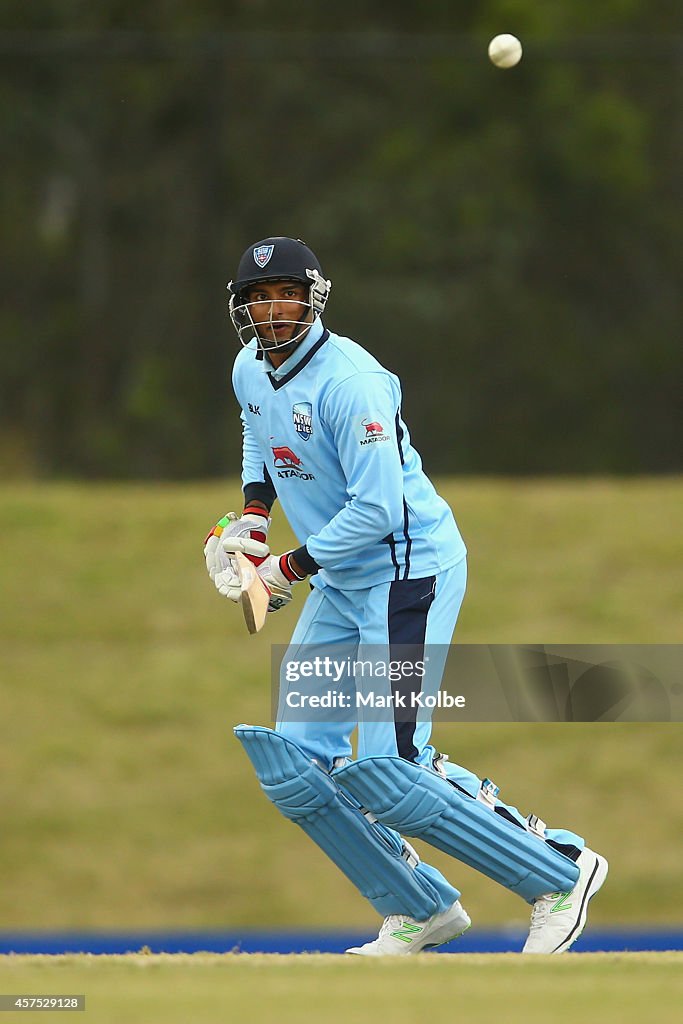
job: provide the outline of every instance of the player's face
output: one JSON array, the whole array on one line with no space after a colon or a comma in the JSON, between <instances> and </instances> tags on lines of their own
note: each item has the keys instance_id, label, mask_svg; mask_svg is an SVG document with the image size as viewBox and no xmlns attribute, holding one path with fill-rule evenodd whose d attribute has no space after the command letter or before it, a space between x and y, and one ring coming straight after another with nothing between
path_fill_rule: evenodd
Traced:
<instances>
[{"instance_id":1,"label":"player's face","mask_svg":"<svg viewBox=\"0 0 683 1024\"><path fill-rule=\"evenodd\" d=\"M292 340L293 336L301 333L301 324L312 322L312 311L308 303L308 288L296 281L262 282L249 288L246 295L251 317L256 327L263 348L283 347Z\"/></svg>"}]
</instances>

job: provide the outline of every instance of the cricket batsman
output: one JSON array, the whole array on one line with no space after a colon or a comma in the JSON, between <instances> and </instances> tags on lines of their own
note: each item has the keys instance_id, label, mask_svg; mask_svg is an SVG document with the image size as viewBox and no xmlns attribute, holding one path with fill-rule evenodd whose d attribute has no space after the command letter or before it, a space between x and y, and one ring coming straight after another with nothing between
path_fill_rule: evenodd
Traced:
<instances>
[{"instance_id":1,"label":"cricket batsman","mask_svg":"<svg viewBox=\"0 0 683 1024\"><path fill-rule=\"evenodd\" d=\"M229 313L243 347L235 361L232 380L243 424L243 512L223 517L206 540L206 569L220 594L237 603L241 590L236 552L250 558L270 592L269 611L284 608L298 583L310 577L310 591L292 636L290 651L308 645L323 651L336 645L424 648L450 644L466 586L466 549L451 511L426 476L401 414L401 382L360 345L325 328L322 318L331 287L314 252L300 239L270 236L246 248L230 286ZM345 715L302 722L282 714L274 729L243 725L234 730L253 765L264 792L281 813L301 827L385 918L377 938L347 952L363 955L412 955L452 940L471 926L457 889L437 870L420 859L404 836L417 837L459 859L520 896L532 906L531 928L522 952L542 954L566 952L585 927L588 903L605 881L608 863L572 831L547 827L541 819L500 801L496 785L453 763L430 744L430 717L402 712L374 722ZM300 546L272 555L267 543L271 509L278 498ZM402 680L403 690L427 685L422 678ZM351 734L357 727L357 753L352 761ZM442 663L428 683L440 687Z\"/></svg>"}]
</instances>

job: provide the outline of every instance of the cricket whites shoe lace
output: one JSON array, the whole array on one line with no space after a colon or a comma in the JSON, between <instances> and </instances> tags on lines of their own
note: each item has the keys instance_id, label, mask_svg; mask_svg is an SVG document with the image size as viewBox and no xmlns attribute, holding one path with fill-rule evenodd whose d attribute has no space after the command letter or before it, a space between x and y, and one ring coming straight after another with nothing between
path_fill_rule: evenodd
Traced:
<instances>
[{"instance_id":1,"label":"cricket whites shoe lace","mask_svg":"<svg viewBox=\"0 0 683 1024\"><path fill-rule=\"evenodd\" d=\"M588 904L604 883L608 870L608 861L585 847L577 861L580 872L578 881L571 891L544 895L535 900L531 917L530 931L522 952L529 954L557 954L565 952L581 934L586 924Z\"/></svg>"},{"instance_id":2,"label":"cricket whites shoe lace","mask_svg":"<svg viewBox=\"0 0 683 1024\"><path fill-rule=\"evenodd\" d=\"M361 946L348 948L346 953L370 956L399 956L412 955L448 942L464 933L470 926L471 922L469 916L457 900L449 909L420 922L406 915L392 915L385 918L377 938Z\"/></svg>"}]
</instances>

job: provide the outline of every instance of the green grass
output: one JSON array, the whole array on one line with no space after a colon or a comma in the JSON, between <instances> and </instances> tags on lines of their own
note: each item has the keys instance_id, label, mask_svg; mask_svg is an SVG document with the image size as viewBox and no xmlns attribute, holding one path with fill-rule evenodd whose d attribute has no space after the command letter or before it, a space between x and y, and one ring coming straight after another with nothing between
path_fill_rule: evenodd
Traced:
<instances>
[{"instance_id":1,"label":"green grass","mask_svg":"<svg viewBox=\"0 0 683 1024\"><path fill-rule=\"evenodd\" d=\"M375 929L376 915L306 838L269 807L230 728L241 721L269 724L269 653L271 643L287 642L298 608L271 616L262 635L247 637L237 610L218 597L205 575L202 538L219 515L240 503L238 484L223 485L5 485L0 492L0 559L2 578L0 698L0 816L4 823L0 857L0 928L344 927ZM526 481L458 480L442 482L470 548L470 586L456 636L461 642L680 642L683 617L683 480ZM592 922L680 923L680 836L683 832L683 795L674 783L683 769L682 727L656 724L504 725L438 725L435 740L454 760L496 780L505 799L555 824L575 827L611 860L610 880L592 906ZM524 924L528 910L519 900L457 863L431 851L429 855L463 891L475 925ZM292 541L280 514L273 532L274 549Z\"/></svg>"},{"instance_id":2,"label":"green grass","mask_svg":"<svg viewBox=\"0 0 683 1024\"><path fill-rule=\"evenodd\" d=\"M683 993L683 953L631 954L594 954L525 958L513 955L423 955L407 960L370 960L340 956L132 955L124 957L0 957L0 989L4 992L35 994L84 994L86 999L84 1019L93 1024L177 1024L247 1020L252 1024L318 1024L319 1020L345 1019L357 1024L375 1024L379 1020L465 1020L478 1024L499 1020L512 1024L576 1024L577 1020L605 1024L641 1024L652 1019L661 1024L678 1021ZM46 1014L26 1011L7 1020L41 1021Z\"/></svg>"}]
</instances>

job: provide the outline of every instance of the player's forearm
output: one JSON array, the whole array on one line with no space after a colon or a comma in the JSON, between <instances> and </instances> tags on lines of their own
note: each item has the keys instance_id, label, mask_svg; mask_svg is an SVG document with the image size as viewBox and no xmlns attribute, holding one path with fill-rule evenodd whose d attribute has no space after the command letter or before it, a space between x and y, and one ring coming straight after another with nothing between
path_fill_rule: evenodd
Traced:
<instances>
[{"instance_id":1,"label":"player's forearm","mask_svg":"<svg viewBox=\"0 0 683 1024\"><path fill-rule=\"evenodd\" d=\"M294 572L301 580L309 575L315 575L321 567L317 561L312 557L306 545L302 546L290 552L288 556L291 567Z\"/></svg>"},{"instance_id":2,"label":"player's forearm","mask_svg":"<svg viewBox=\"0 0 683 1024\"><path fill-rule=\"evenodd\" d=\"M381 505L355 499L347 505L316 535L308 538L303 550L313 563L320 567L333 569L355 556L360 552L381 542L389 535L403 528L403 506L399 495L398 501L387 498L386 504ZM301 564L301 549L296 549L295 556Z\"/></svg>"},{"instance_id":3,"label":"player's forearm","mask_svg":"<svg viewBox=\"0 0 683 1024\"><path fill-rule=\"evenodd\" d=\"M243 489L245 506L262 506L266 513L269 513L277 497L275 489L269 477L264 473L267 478L263 481L253 480L244 484Z\"/></svg>"},{"instance_id":4,"label":"player's forearm","mask_svg":"<svg viewBox=\"0 0 683 1024\"><path fill-rule=\"evenodd\" d=\"M255 514L261 514L265 517L269 516L270 509L264 502L253 499L249 501L245 500L243 511L242 515Z\"/></svg>"}]
</instances>

